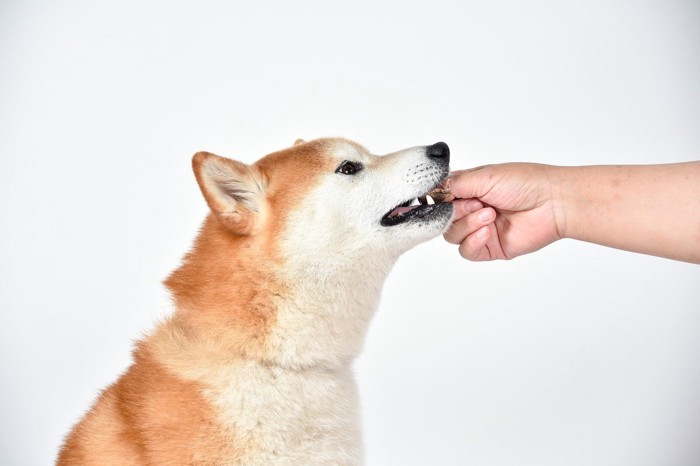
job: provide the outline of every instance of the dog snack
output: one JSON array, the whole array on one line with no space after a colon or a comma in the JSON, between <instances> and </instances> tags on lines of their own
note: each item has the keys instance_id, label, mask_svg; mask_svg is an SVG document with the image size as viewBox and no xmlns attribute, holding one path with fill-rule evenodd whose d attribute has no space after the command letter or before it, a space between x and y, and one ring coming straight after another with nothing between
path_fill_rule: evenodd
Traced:
<instances>
[{"instance_id":1,"label":"dog snack","mask_svg":"<svg viewBox=\"0 0 700 466\"><path fill-rule=\"evenodd\" d=\"M451 202L454 198L451 192L448 188L437 188L427 193L437 202Z\"/></svg>"}]
</instances>

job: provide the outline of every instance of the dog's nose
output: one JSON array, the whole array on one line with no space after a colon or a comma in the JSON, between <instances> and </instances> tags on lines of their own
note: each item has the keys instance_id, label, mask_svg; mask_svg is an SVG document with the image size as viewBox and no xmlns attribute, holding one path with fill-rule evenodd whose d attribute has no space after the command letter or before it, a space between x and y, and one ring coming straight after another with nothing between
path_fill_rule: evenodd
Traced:
<instances>
[{"instance_id":1,"label":"dog's nose","mask_svg":"<svg viewBox=\"0 0 700 466\"><path fill-rule=\"evenodd\" d=\"M441 160L445 162L449 163L450 154L449 147L445 142L439 142L426 148L426 153L428 157Z\"/></svg>"}]
</instances>

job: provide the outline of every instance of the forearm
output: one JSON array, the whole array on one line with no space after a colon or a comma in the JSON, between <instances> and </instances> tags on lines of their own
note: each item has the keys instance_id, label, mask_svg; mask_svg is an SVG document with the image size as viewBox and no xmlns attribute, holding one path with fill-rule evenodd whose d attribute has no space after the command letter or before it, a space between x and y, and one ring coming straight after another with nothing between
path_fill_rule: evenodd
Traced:
<instances>
[{"instance_id":1,"label":"forearm","mask_svg":"<svg viewBox=\"0 0 700 466\"><path fill-rule=\"evenodd\" d=\"M674 164L637 166L554 167L557 182L553 184L556 216L561 236L632 251L696 263L700 263L700 161Z\"/></svg>"}]
</instances>

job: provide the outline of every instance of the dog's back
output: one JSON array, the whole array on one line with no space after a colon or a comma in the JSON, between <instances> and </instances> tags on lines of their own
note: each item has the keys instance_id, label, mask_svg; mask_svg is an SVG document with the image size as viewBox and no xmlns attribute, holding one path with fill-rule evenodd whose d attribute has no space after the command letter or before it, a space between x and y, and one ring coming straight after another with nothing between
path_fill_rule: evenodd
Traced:
<instances>
[{"instance_id":1,"label":"dog's back","mask_svg":"<svg viewBox=\"0 0 700 466\"><path fill-rule=\"evenodd\" d=\"M134 352L134 364L118 381L103 392L91 410L74 429L67 439L58 461L59 465L186 464L211 464L203 460L209 458L221 458L220 464L235 464L240 458L241 449L224 436L221 427L216 421L216 414L203 395L203 385L194 381L188 381L176 376L155 360L148 349L141 347Z\"/></svg>"}]
</instances>

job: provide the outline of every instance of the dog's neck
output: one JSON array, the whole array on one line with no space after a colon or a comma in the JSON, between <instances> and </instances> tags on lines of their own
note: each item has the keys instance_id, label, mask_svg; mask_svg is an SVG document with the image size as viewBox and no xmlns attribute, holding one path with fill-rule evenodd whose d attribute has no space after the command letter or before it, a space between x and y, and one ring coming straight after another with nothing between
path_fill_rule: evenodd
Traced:
<instances>
[{"instance_id":1,"label":"dog's neck","mask_svg":"<svg viewBox=\"0 0 700 466\"><path fill-rule=\"evenodd\" d=\"M164 282L174 296L177 319L173 320L192 341L200 341L202 335L218 340L217 348L226 348L227 354L218 357L254 359L266 364L297 370L318 367L325 370L346 365L360 353L369 322L378 304L382 284L395 260L391 255L367 251L349 256L302 254L295 250L285 257L275 254L260 254L267 246L254 237L230 235L211 215L205 222L192 250L185 256L183 264Z\"/></svg>"},{"instance_id":2,"label":"dog's neck","mask_svg":"<svg viewBox=\"0 0 700 466\"><path fill-rule=\"evenodd\" d=\"M277 325L272 328L269 341L272 351L283 365L302 367L317 365L332 367L342 365L358 356L361 351L370 321L378 305L381 289L391 265L370 256L351 262L338 261L322 264L301 260L289 265L284 271L289 283L294 283L294 287L287 300L283 301L277 313Z\"/></svg>"}]
</instances>

